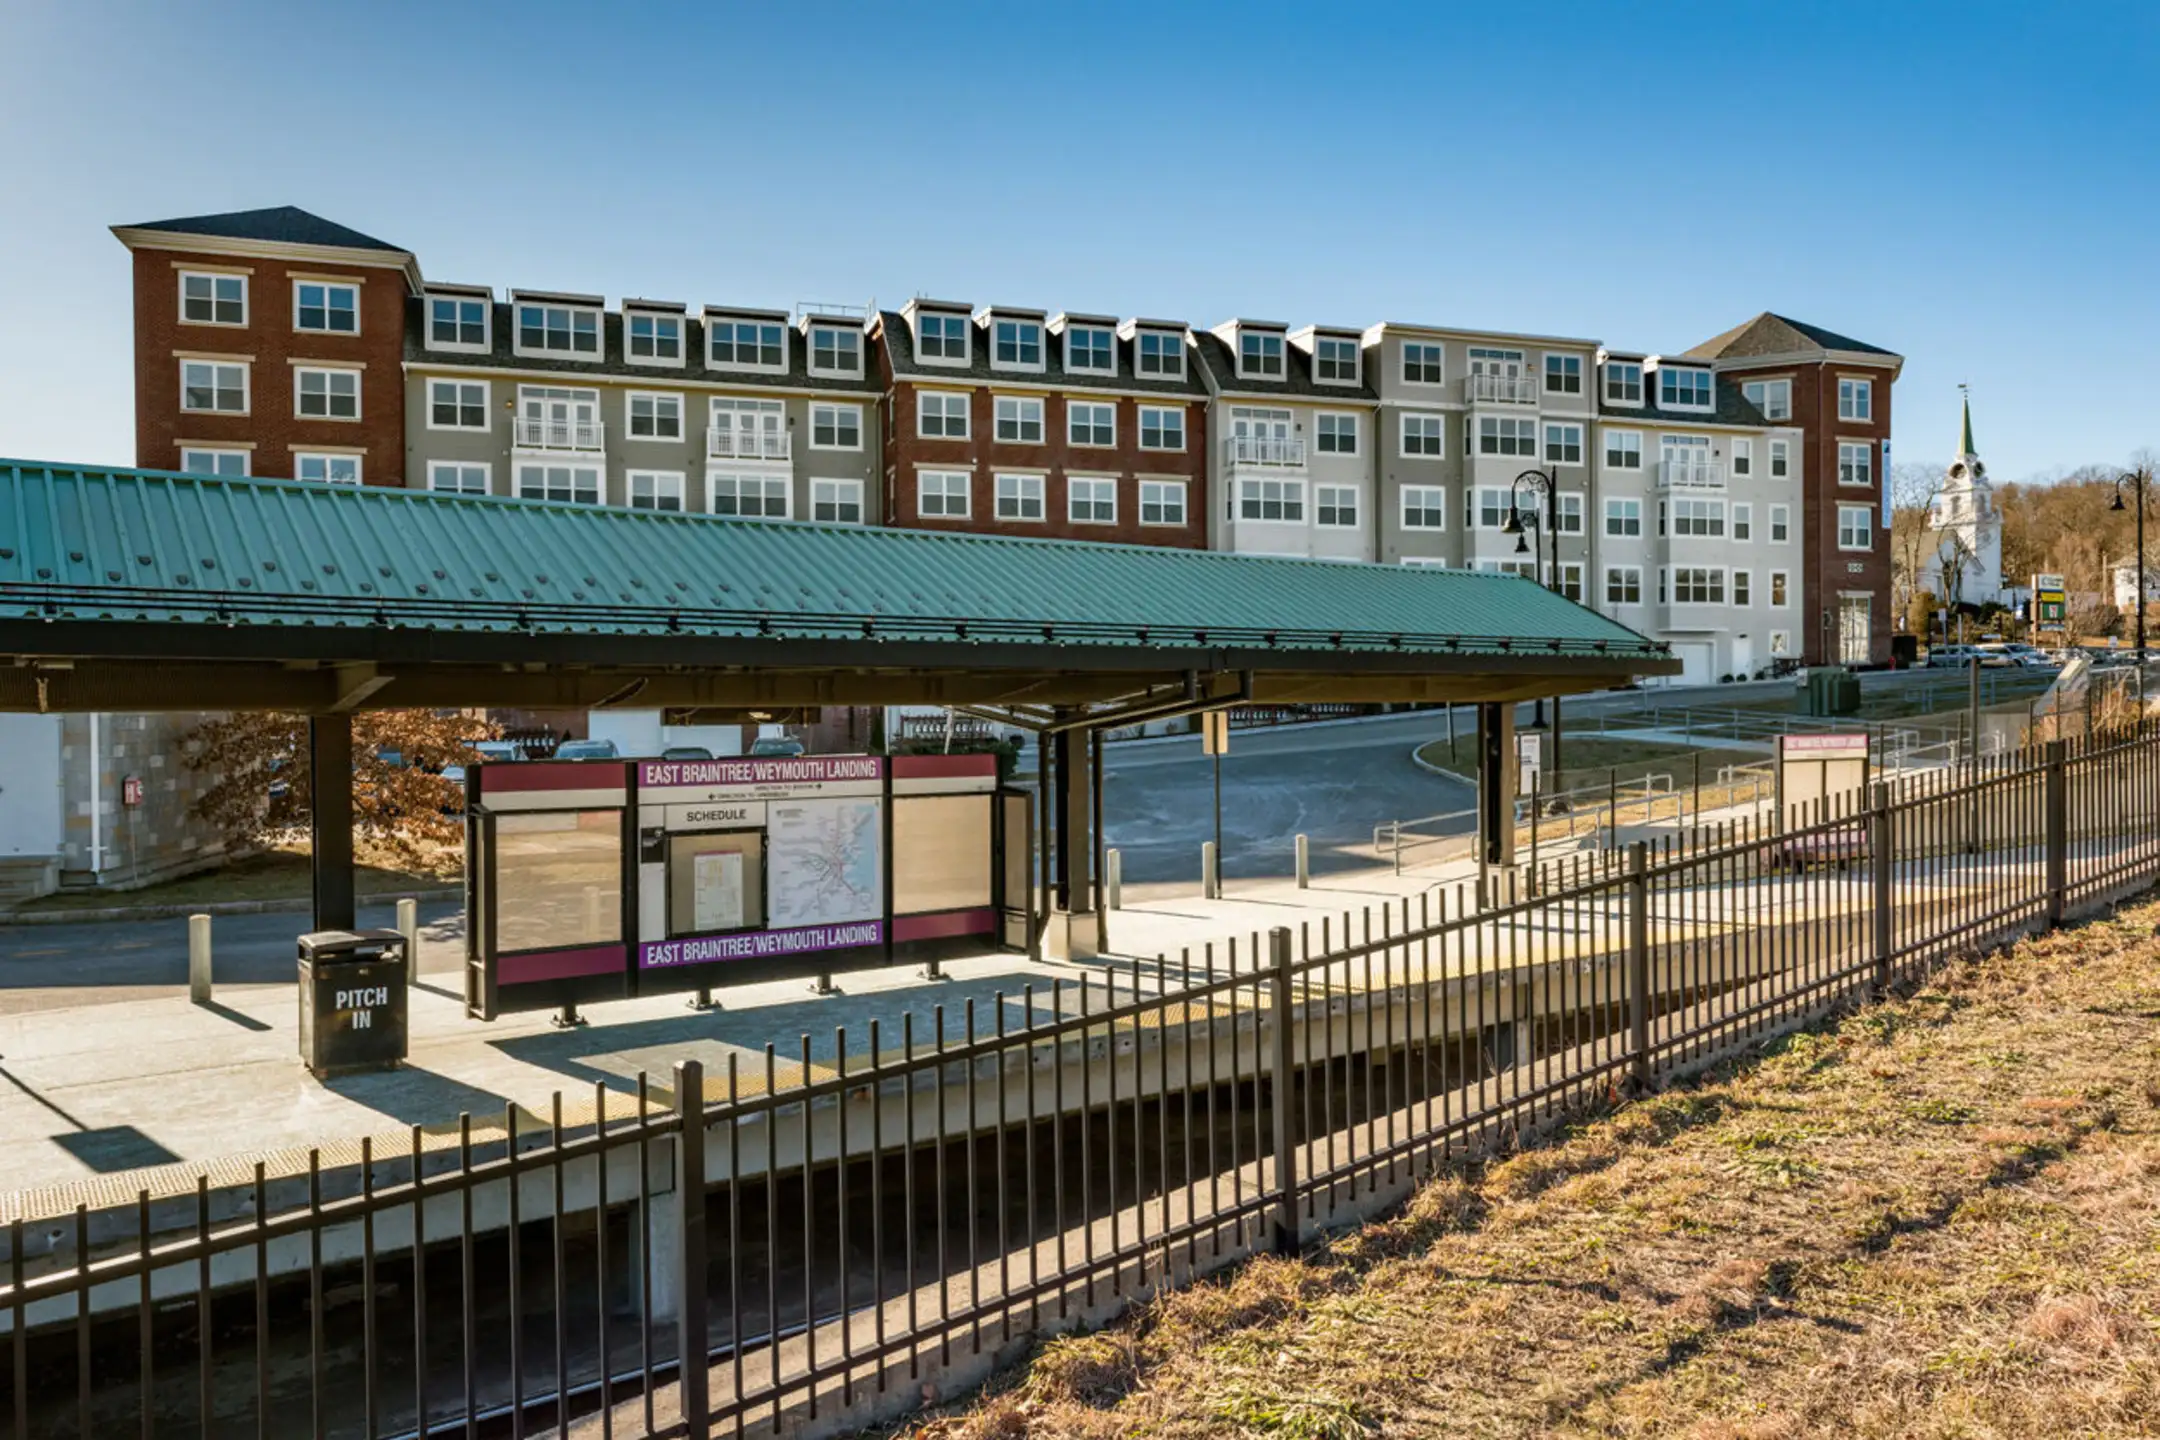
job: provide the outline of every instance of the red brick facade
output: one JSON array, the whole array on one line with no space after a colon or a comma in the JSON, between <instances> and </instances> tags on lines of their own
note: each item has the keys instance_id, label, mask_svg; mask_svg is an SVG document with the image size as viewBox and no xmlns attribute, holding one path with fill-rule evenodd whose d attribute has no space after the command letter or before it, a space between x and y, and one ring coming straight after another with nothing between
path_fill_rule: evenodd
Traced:
<instances>
[{"instance_id":1,"label":"red brick facade","mask_svg":"<svg viewBox=\"0 0 2160 1440\"><path fill-rule=\"evenodd\" d=\"M400 268L155 248L134 248L137 464L146 468L178 469L183 447L252 447L248 471L257 476L293 478L295 451L362 452L362 481L378 485L401 485L405 448L403 358L407 285ZM186 357L247 361L249 373L247 414L182 411L181 364ZM358 420L303 418L297 414L295 362L305 359L361 369ZM358 290L358 334L329 334L295 329L294 282L299 278L352 283ZM246 277L245 325L189 323L181 318L181 275L185 270Z\"/></svg>"},{"instance_id":2,"label":"red brick facade","mask_svg":"<svg viewBox=\"0 0 2160 1440\"><path fill-rule=\"evenodd\" d=\"M1115 406L1115 445L1104 447L1070 445L1066 394L1011 389L998 391L962 380L947 384L893 378L888 371L888 402L885 407L886 523L917 528L1204 549L1207 544L1207 402L1177 395L1143 399L1100 392L1072 391L1071 399ZM918 433L918 390L953 393L964 388L969 390L969 437L965 440L921 437ZM971 472L969 515L965 519L920 514L917 478L920 469L942 469ZM1044 441L1039 445L995 441L995 394L1041 396L1044 410ZM1074 523L1069 519L1067 475L1117 478L1115 523ZM1039 521L999 520L996 511L996 474L1042 474L1045 517ZM1182 527L1141 523L1140 486L1143 479L1182 479L1187 507ZM1140 448L1140 407L1182 409L1185 422L1185 449L1175 452Z\"/></svg>"}]
</instances>

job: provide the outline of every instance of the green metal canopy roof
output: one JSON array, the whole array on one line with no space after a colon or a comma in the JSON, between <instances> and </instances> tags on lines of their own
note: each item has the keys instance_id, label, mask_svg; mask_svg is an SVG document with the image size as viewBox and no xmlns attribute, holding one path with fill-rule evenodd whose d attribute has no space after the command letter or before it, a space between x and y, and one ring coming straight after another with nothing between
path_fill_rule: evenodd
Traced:
<instances>
[{"instance_id":1,"label":"green metal canopy roof","mask_svg":"<svg viewBox=\"0 0 2160 1440\"><path fill-rule=\"evenodd\" d=\"M1574 689L1673 668L1665 647L1521 578L1465 571L1238 556L1164 548L711 517L310 483L0 461L0 655L67 653L46 637L64 627L73 647L106 650L94 637L108 627L155 628L158 657L226 655L244 634L249 655L351 658L363 651L300 641L296 633L401 636L410 655L414 636L669 642L675 648L631 647L674 663L702 663L695 640L759 642L760 664L801 663L813 653L769 642L848 643L826 658L853 665L925 664L924 643L988 666L998 645L1027 645L1044 665L1081 665L1079 653L1124 652L1123 669L1163 651L1166 664L1195 669L1199 651L1224 657L1203 668L1452 669L1473 657L1539 659L1546 670L1585 668ZM568 654L493 645L474 656ZM586 647L580 664L632 653ZM733 644L724 663L746 664Z\"/></svg>"}]
</instances>

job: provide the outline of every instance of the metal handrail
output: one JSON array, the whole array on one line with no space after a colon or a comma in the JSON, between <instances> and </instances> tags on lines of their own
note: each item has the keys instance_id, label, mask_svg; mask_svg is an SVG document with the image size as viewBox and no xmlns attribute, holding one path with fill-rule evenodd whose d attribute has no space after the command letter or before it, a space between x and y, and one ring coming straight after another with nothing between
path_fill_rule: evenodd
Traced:
<instances>
[{"instance_id":1,"label":"metal handrail","mask_svg":"<svg viewBox=\"0 0 2160 1440\"><path fill-rule=\"evenodd\" d=\"M786 460L791 457L791 436L788 432L710 428L707 432L706 456L710 459L743 459Z\"/></svg>"},{"instance_id":2,"label":"metal handrail","mask_svg":"<svg viewBox=\"0 0 2160 1440\"><path fill-rule=\"evenodd\" d=\"M605 426L602 422L549 420L518 416L514 421L513 442L520 448L560 450L579 452L598 452L604 450Z\"/></svg>"},{"instance_id":3,"label":"metal handrail","mask_svg":"<svg viewBox=\"0 0 2160 1440\"><path fill-rule=\"evenodd\" d=\"M1301 466L1306 463L1305 441L1296 437L1272 436L1224 436L1222 443L1224 459L1227 463L1256 465Z\"/></svg>"},{"instance_id":4,"label":"metal handrail","mask_svg":"<svg viewBox=\"0 0 2160 1440\"><path fill-rule=\"evenodd\" d=\"M1489 373L1475 373L1463 377L1465 402L1479 401L1534 405L1539 402L1540 390L1538 379L1531 375L1508 375Z\"/></svg>"}]
</instances>

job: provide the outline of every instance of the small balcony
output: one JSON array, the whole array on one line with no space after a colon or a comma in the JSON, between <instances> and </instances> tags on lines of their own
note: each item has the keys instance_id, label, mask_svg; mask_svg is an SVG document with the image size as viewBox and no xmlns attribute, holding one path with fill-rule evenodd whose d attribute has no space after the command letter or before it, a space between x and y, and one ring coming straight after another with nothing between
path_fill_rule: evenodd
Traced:
<instances>
[{"instance_id":1,"label":"small balcony","mask_svg":"<svg viewBox=\"0 0 2160 1440\"><path fill-rule=\"evenodd\" d=\"M1726 472L1723 463L1706 460L1661 460L1658 469L1658 488L1660 492L1681 491L1723 491L1726 486Z\"/></svg>"},{"instance_id":2,"label":"small balcony","mask_svg":"<svg viewBox=\"0 0 2160 1440\"><path fill-rule=\"evenodd\" d=\"M706 431L706 458L712 460L761 461L785 462L791 459L791 434L784 431L768 431L715 428Z\"/></svg>"},{"instance_id":3,"label":"small balcony","mask_svg":"<svg viewBox=\"0 0 2160 1440\"><path fill-rule=\"evenodd\" d=\"M1253 435L1240 436L1232 435L1222 440L1222 459L1226 467L1256 468L1270 470L1303 470L1306 465L1306 451L1303 439L1291 436Z\"/></svg>"},{"instance_id":4,"label":"small balcony","mask_svg":"<svg viewBox=\"0 0 2160 1440\"><path fill-rule=\"evenodd\" d=\"M520 450L601 454L605 447L605 425L598 422L557 420L522 417L513 422L513 445Z\"/></svg>"},{"instance_id":5,"label":"small balcony","mask_svg":"<svg viewBox=\"0 0 2160 1440\"><path fill-rule=\"evenodd\" d=\"M1463 379L1465 403L1505 404L1535 406L1540 402L1537 378L1529 375L1486 374L1470 374Z\"/></svg>"}]
</instances>

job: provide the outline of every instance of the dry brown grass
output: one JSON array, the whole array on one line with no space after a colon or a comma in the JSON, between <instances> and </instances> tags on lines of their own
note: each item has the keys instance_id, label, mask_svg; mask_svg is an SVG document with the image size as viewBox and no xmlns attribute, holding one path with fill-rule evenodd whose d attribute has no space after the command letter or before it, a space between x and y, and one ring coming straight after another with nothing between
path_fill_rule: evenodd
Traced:
<instances>
[{"instance_id":1,"label":"dry brown grass","mask_svg":"<svg viewBox=\"0 0 2160 1440\"><path fill-rule=\"evenodd\" d=\"M1224 1280L1165 1297L1110 1331L1055 1341L968 1406L914 1423L918 1440L1026 1436L1673 1436L1693 1440L1783 1440L1787 1437L2017 1437L2160 1435L2160 905L1960 964L1922 991L1778 1043L1756 1062L1624 1108L1500 1165L1434 1179L1398 1214L1295 1260L1258 1259Z\"/></svg>"}]
</instances>

